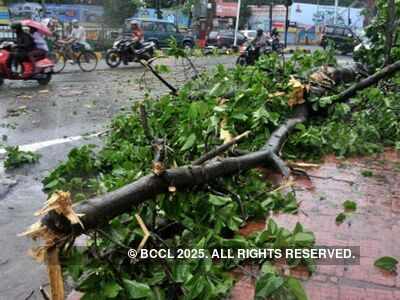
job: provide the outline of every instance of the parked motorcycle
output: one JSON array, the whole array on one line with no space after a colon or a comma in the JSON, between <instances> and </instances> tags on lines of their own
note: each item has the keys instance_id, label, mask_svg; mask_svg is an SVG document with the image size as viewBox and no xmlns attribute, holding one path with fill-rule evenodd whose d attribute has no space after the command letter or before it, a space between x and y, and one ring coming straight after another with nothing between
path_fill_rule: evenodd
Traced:
<instances>
[{"instance_id":1,"label":"parked motorcycle","mask_svg":"<svg viewBox=\"0 0 400 300\"><path fill-rule=\"evenodd\" d=\"M49 58L45 57L38 58L34 66L31 61L27 60L21 63L19 67L22 69L17 73L12 71L12 63L10 62L12 50L15 48L15 43L11 42L4 42L0 44L0 85L4 84L4 79L15 80L37 80L40 85L47 85L50 81L52 77L53 72L54 64Z\"/></svg>"},{"instance_id":2,"label":"parked motorcycle","mask_svg":"<svg viewBox=\"0 0 400 300\"><path fill-rule=\"evenodd\" d=\"M134 45L136 43L132 39L122 38L115 41L113 47L107 51L106 58L106 62L109 67L114 68L118 67L122 62L126 65L130 62L138 62L141 60L147 60L151 59L154 55L155 45L153 42L146 42L141 44L139 48L136 49Z\"/></svg>"}]
</instances>

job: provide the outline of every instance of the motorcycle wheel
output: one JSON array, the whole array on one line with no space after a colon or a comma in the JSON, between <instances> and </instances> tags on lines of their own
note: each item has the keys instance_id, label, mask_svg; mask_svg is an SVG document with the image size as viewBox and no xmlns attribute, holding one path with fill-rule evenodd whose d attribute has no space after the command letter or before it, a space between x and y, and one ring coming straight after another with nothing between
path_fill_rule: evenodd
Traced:
<instances>
[{"instance_id":1,"label":"motorcycle wheel","mask_svg":"<svg viewBox=\"0 0 400 300\"><path fill-rule=\"evenodd\" d=\"M115 68L119 66L120 65L122 61L121 56L117 51L111 51L107 53L106 57L106 61L107 65L111 68Z\"/></svg>"},{"instance_id":2,"label":"motorcycle wheel","mask_svg":"<svg viewBox=\"0 0 400 300\"><path fill-rule=\"evenodd\" d=\"M79 66L83 72L90 72L94 71L97 67L98 61L97 55L93 51L85 50L78 56L78 62Z\"/></svg>"},{"instance_id":3,"label":"motorcycle wheel","mask_svg":"<svg viewBox=\"0 0 400 300\"><path fill-rule=\"evenodd\" d=\"M48 85L52 78L52 76L49 72L48 74L45 74L45 77L37 80L39 84L39 85L43 86Z\"/></svg>"},{"instance_id":4,"label":"motorcycle wheel","mask_svg":"<svg viewBox=\"0 0 400 300\"><path fill-rule=\"evenodd\" d=\"M247 64L246 58L242 56L240 56L237 60L236 64L242 66L246 66Z\"/></svg>"}]
</instances>

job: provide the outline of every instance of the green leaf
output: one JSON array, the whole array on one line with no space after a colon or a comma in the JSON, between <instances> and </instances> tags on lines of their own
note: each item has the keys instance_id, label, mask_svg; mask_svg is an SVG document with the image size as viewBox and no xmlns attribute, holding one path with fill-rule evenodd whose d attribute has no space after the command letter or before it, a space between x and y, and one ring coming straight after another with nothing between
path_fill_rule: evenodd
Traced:
<instances>
[{"instance_id":1,"label":"green leaf","mask_svg":"<svg viewBox=\"0 0 400 300\"><path fill-rule=\"evenodd\" d=\"M298 246L311 246L315 241L315 237L313 233L309 232L298 232L293 236L293 240L297 247Z\"/></svg>"},{"instance_id":2,"label":"green leaf","mask_svg":"<svg viewBox=\"0 0 400 300\"><path fill-rule=\"evenodd\" d=\"M396 272L398 262L395 258L387 256L379 258L375 261L374 265L377 267L390 272Z\"/></svg>"},{"instance_id":3,"label":"green leaf","mask_svg":"<svg viewBox=\"0 0 400 300\"><path fill-rule=\"evenodd\" d=\"M187 139L185 143L181 149L181 151L185 151L191 148L192 148L195 143L196 139L196 136L193 132Z\"/></svg>"},{"instance_id":4,"label":"green leaf","mask_svg":"<svg viewBox=\"0 0 400 300\"><path fill-rule=\"evenodd\" d=\"M307 300L308 298L304 289L301 283L298 279L292 277L288 277L290 278L287 278L286 284L291 293L296 297L296 300Z\"/></svg>"},{"instance_id":5,"label":"green leaf","mask_svg":"<svg viewBox=\"0 0 400 300\"><path fill-rule=\"evenodd\" d=\"M343 206L346 212L347 211L355 211L357 209L357 205L354 201L348 200L346 200L343 204Z\"/></svg>"},{"instance_id":6,"label":"green leaf","mask_svg":"<svg viewBox=\"0 0 400 300\"><path fill-rule=\"evenodd\" d=\"M271 262L267 261L265 262L264 262L261 268L261 271L260 271L262 275L269 274L277 274L277 270L276 267L271 264Z\"/></svg>"},{"instance_id":7,"label":"green leaf","mask_svg":"<svg viewBox=\"0 0 400 300\"><path fill-rule=\"evenodd\" d=\"M256 287L256 299L265 299L269 297L281 287L284 283L284 281L282 277L273 275L271 274L266 274L261 277L261 278L257 280Z\"/></svg>"},{"instance_id":8,"label":"green leaf","mask_svg":"<svg viewBox=\"0 0 400 300\"><path fill-rule=\"evenodd\" d=\"M129 295L130 299L139 299L151 296L151 291L150 287L146 284L137 282L133 280L123 279L124 286L127 291Z\"/></svg>"},{"instance_id":9,"label":"green leaf","mask_svg":"<svg viewBox=\"0 0 400 300\"><path fill-rule=\"evenodd\" d=\"M337 224L342 224L346 218L346 214L344 213L340 213L335 217L337 218L335 220Z\"/></svg>"},{"instance_id":10,"label":"green leaf","mask_svg":"<svg viewBox=\"0 0 400 300\"><path fill-rule=\"evenodd\" d=\"M230 197L224 197L210 194L209 198L209 202L215 206L223 206L233 201L232 200Z\"/></svg>"},{"instance_id":11,"label":"green leaf","mask_svg":"<svg viewBox=\"0 0 400 300\"><path fill-rule=\"evenodd\" d=\"M104 285L102 291L105 297L106 296L108 298L116 298L121 290L122 290L122 288L118 283L114 282L109 282L105 284Z\"/></svg>"}]
</instances>

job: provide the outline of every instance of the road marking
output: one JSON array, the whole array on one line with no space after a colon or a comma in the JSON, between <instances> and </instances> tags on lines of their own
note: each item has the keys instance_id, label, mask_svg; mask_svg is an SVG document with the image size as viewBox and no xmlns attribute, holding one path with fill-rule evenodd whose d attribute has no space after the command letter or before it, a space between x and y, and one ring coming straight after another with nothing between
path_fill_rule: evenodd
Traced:
<instances>
[{"instance_id":1,"label":"road marking","mask_svg":"<svg viewBox=\"0 0 400 300\"><path fill-rule=\"evenodd\" d=\"M28 151L35 152L41 149L52 146L62 144L68 143L80 140L86 138L90 138L97 137L105 133L105 131L104 131L102 132L101 132L89 135L81 136L76 136L51 140L40 142L24 145L22 145L18 148L22 151ZM5 154L6 152L5 148L0 148L0 154Z\"/></svg>"}]
</instances>

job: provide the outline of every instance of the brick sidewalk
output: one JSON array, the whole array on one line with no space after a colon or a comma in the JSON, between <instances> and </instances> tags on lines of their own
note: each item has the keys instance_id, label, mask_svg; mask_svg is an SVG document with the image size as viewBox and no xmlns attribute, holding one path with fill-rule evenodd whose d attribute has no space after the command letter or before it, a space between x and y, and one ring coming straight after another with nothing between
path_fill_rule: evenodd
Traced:
<instances>
[{"instance_id":1,"label":"brick sidewalk","mask_svg":"<svg viewBox=\"0 0 400 300\"><path fill-rule=\"evenodd\" d=\"M374 267L374 261L381 256L393 256L400 260L400 154L388 150L383 154L375 157L338 161L330 156L318 169L306 170L310 177L296 177L296 192L297 198L301 203L301 209L298 215L279 214L273 217L279 225L292 230L298 221L306 228L314 232L318 245L337 246L360 246L361 257L359 265L337 266L318 266L317 271L310 279L307 272L300 270L292 271L293 275L304 280L309 299L314 300L387 300L400 299L400 275L389 274ZM248 278L243 278L234 289L232 299L237 300L253 299L254 291L254 283ZM351 200L357 202L357 211L340 225L336 225L335 218L343 210L342 203L346 200ZM372 176L366 177L364 171L372 171ZM260 224L253 224L251 227L260 229Z\"/></svg>"}]
</instances>

